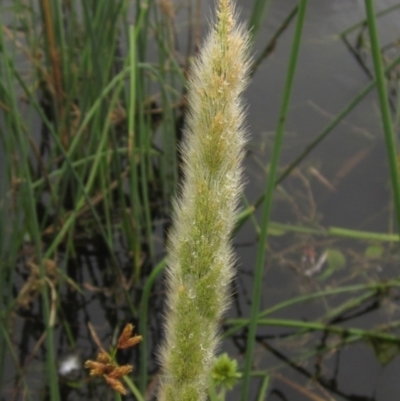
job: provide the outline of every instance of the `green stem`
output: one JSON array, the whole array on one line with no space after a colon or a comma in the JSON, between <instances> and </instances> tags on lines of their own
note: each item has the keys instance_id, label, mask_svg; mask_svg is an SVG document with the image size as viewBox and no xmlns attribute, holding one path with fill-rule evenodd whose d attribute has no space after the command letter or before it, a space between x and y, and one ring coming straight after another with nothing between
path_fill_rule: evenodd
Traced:
<instances>
[{"instance_id":1,"label":"green stem","mask_svg":"<svg viewBox=\"0 0 400 401\"><path fill-rule=\"evenodd\" d=\"M263 282L263 276L265 256L265 248L268 232L269 221L271 210L276 177L282 145L286 120L296 68L302 33L307 3L307 0L300 0L298 16L286 81L274 146L270 167L270 172L268 177L266 193L263 210L261 231L257 253L256 269L255 273L250 323L245 360L241 398L242 401L247 400L250 386L250 375L255 344L255 338L257 326L257 320L261 298L261 294Z\"/></svg>"},{"instance_id":2,"label":"green stem","mask_svg":"<svg viewBox=\"0 0 400 401\"><path fill-rule=\"evenodd\" d=\"M378 241L390 242L399 241L398 235L389 234L385 233L376 233L365 231L354 230L336 227L330 227L327 231L328 235L346 238L351 238L359 240Z\"/></svg>"},{"instance_id":3,"label":"green stem","mask_svg":"<svg viewBox=\"0 0 400 401\"><path fill-rule=\"evenodd\" d=\"M340 37L343 37L347 35L353 31L366 25L367 21L363 19L363 21L357 23L348 28L340 33ZM375 14L377 18L385 15L399 8L400 8L400 4L395 4Z\"/></svg>"},{"instance_id":4,"label":"green stem","mask_svg":"<svg viewBox=\"0 0 400 401\"><path fill-rule=\"evenodd\" d=\"M386 81L384 73L382 58L380 51L379 41L375 14L374 3L372 0L365 0L365 4L373 59L381 112L389 162L391 177L398 227L400 230L400 179L397 161L397 147L395 135L392 124L387 91Z\"/></svg>"},{"instance_id":5,"label":"green stem","mask_svg":"<svg viewBox=\"0 0 400 401\"><path fill-rule=\"evenodd\" d=\"M129 377L125 376L123 376L123 380L130 390L135 397L137 401L145 401L144 397Z\"/></svg>"},{"instance_id":6,"label":"green stem","mask_svg":"<svg viewBox=\"0 0 400 401\"><path fill-rule=\"evenodd\" d=\"M393 280L388 282L368 284L360 284L315 292L315 293L298 296L275 305L259 313L258 319L272 314L278 311L303 302L307 302L314 299L346 293L358 292L364 290L369 291L368 296L378 292L384 292L393 287L400 287L400 283L399 280ZM242 328L248 326L249 321L238 323L224 333L223 338L227 338L231 336ZM227 320L225 323L232 324L232 320Z\"/></svg>"},{"instance_id":7,"label":"green stem","mask_svg":"<svg viewBox=\"0 0 400 401\"><path fill-rule=\"evenodd\" d=\"M256 0L253 6L252 12L248 24L248 28L251 35L251 39L254 40L262 24L262 23L266 16L269 8L271 4L271 0Z\"/></svg>"},{"instance_id":8,"label":"green stem","mask_svg":"<svg viewBox=\"0 0 400 401\"><path fill-rule=\"evenodd\" d=\"M291 172L295 167L299 165L301 161L305 159L310 152L345 118L376 85L376 80L374 79L363 89L333 118L323 130L305 149L284 171L278 179L276 185L280 184ZM387 74L393 70L400 62L400 55L386 68L385 73Z\"/></svg>"},{"instance_id":9,"label":"green stem","mask_svg":"<svg viewBox=\"0 0 400 401\"><path fill-rule=\"evenodd\" d=\"M146 282L141 299L139 315L139 331L142 336L142 340L139 346L140 348L140 358L139 381L139 388L142 393L144 393L146 388L147 382L147 363L148 359L147 344L147 332L148 310L148 304L150 296L151 290L155 281L159 275L163 272L166 266L166 259L163 259L153 270L150 275L147 279Z\"/></svg>"},{"instance_id":10,"label":"green stem","mask_svg":"<svg viewBox=\"0 0 400 401\"><path fill-rule=\"evenodd\" d=\"M271 377L269 374L265 374L264 376L263 374L263 379L260 388L259 393L257 399L257 401L262 401L267 399L267 392L271 381Z\"/></svg>"},{"instance_id":11,"label":"green stem","mask_svg":"<svg viewBox=\"0 0 400 401\"><path fill-rule=\"evenodd\" d=\"M329 325L317 322L308 322L290 319L260 319L255 322L260 325L305 329L309 331L321 331L328 332L344 336L353 335L361 338L381 340L382 341L400 344L400 337L393 335L371 330L370 331L356 328L351 328ZM249 319L230 319L228 323L237 324L246 322L250 323Z\"/></svg>"}]
</instances>

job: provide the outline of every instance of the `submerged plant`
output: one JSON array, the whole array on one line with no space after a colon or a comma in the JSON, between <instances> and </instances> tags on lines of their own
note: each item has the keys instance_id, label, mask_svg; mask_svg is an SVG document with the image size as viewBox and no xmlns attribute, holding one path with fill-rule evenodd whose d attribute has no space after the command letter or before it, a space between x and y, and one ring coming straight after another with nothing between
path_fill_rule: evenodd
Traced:
<instances>
[{"instance_id":1,"label":"submerged plant","mask_svg":"<svg viewBox=\"0 0 400 401\"><path fill-rule=\"evenodd\" d=\"M235 221L238 198L241 187L241 163L245 141L243 125L244 113L240 96L246 86L248 73L248 36L244 29L236 24L233 6L230 0L219 0L215 25L194 65L189 85L189 113L186 130L186 139L182 148L184 177L181 195L174 208L174 224L170 234L168 280L168 310L166 316L166 340L161 352L163 376L159 392L159 400L177 401L182 400L204 400L218 340L218 322L229 301L229 284L233 275L233 255L230 238Z\"/></svg>"}]
</instances>

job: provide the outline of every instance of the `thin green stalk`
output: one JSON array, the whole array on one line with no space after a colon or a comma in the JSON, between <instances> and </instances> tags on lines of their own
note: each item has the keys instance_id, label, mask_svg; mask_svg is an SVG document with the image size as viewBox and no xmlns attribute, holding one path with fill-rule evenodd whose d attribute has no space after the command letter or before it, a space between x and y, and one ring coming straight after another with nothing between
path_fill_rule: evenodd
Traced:
<instances>
[{"instance_id":1,"label":"thin green stalk","mask_svg":"<svg viewBox=\"0 0 400 401\"><path fill-rule=\"evenodd\" d=\"M333 333L342 336L354 335L362 339L367 339L378 340L393 343L400 344L400 337L390 334L383 333L378 331L336 326L317 322L308 322L291 319L258 319L256 324L267 326L271 326L303 329L309 331L320 331ZM250 319L230 319L230 322L234 324L242 324L246 322L250 324Z\"/></svg>"},{"instance_id":2,"label":"thin green stalk","mask_svg":"<svg viewBox=\"0 0 400 401\"><path fill-rule=\"evenodd\" d=\"M363 89L333 118L323 130L305 149L284 171L280 176L276 182L276 185L280 184L293 170L297 166L304 160L307 156L329 133L345 118L376 85L376 79L374 79ZM400 55L385 69L385 74L387 74L393 70L400 62Z\"/></svg>"},{"instance_id":3,"label":"thin green stalk","mask_svg":"<svg viewBox=\"0 0 400 401\"><path fill-rule=\"evenodd\" d=\"M162 29L155 29L158 48L158 62L159 76L157 80L159 83L161 91L162 127L162 140L163 154L161 160L160 172L163 191L164 203L166 206L166 213L169 212L170 201L177 187L178 177L178 159L177 130L175 124L174 108L173 104L178 102L181 96L177 89L187 83L181 71L177 74L177 61L175 57L175 51L173 48L173 41L169 40L174 34L171 27L172 23L168 20L167 24L163 24L161 19L156 22ZM174 78L178 74L178 80Z\"/></svg>"},{"instance_id":4,"label":"thin green stalk","mask_svg":"<svg viewBox=\"0 0 400 401\"><path fill-rule=\"evenodd\" d=\"M129 97L128 128L128 150L129 162L131 167L130 178L130 196L132 219L133 219L132 228L133 234L131 248L133 252L133 268L137 275L139 273L140 259L141 220L140 215L141 203L139 195L139 187L136 163L136 145L135 124L136 102L137 93L136 88L138 77L138 71L136 49L137 31L133 26L129 26L129 51L130 85Z\"/></svg>"},{"instance_id":5,"label":"thin green stalk","mask_svg":"<svg viewBox=\"0 0 400 401\"><path fill-rule=\"evenodd\" d=\"M126 384L131 391L134 396L135 396L137 401L145 401L145 399L142 394L135 385L132 381L128 376L123 376L123 379Z\"/></svg>"},{"instance_id":6,"label":"thin green stalk","mask_svg":"<svg viewBox=\"0 0 400 401\"><path fill-rule=\"evenodd\" d=\"M284 20L271 38L268 43L258 56L253 63L251 67L251 76L256 72L258 68L266 57L270 55L274 51L277 42L279 38L288 27L291 22L295 17L298 11L298 6L296 5L287 16Z\"/></svg>"},{"instance_id":7,"label":"thin green stalk","mask_svg":"<svg viewBox=\"0 0 400 401\"><path fill-rule=\"evenodd\" d=\"M270 215L271 211L276 177L283 140L285 126L296 68L302 33L304 22L307 0L300 0L299 10L287 75L283 96L272 156L270 166L264 203L261 226L261 232L258 245L254 281L252 304L249 330L247 343L241 395L241 401L247 400L250 386L250 375L251 371L257 326L257 319L259 312L263 282L263 278L265 255L265 247L267 239Z\"/></svg>"},{"instance_id":8,"label":"thin green stalk","mask_svg":"<svg viewBox=\"0 0 400 401\"><path fill-rule=\"evenodd\" d=\"M277 185L284 181L289 174L300 164L317 145L322 142L343 119L347 116L374 87L376 84L376 80L374 79L357 95L331 120L326 127L305 149L284 171L276 181L276 185ZM241 212L238 218L235 230L238 230L257 209L264 201L265 195L263 194L254 204ZM364 232L349 230L347 234L344 229L341 233L332 227L332 232L329 232L329 234L341 236L352 236L351 231L356 235L354 237ZM385 74L390 73L400 62L400 56L393 60L385 70ZM385 238L380 238L377 240L390 241L398 241L397 235L389 238L390 234L380 234L376 233L377 236L385 236ZM315 230L315 234L321 235L322 233L314 229L302 228L298 227L299 233L303 230ZM292 231L292 228L288 228L288 231ZM273 223L277 225L281 223ZM373 237L375 233L371 233Z\"/></svg>"},{"instance_id":9,"label":"thin green stalk","mask_svg":"<svg viewBox=\"0 0 400 401\"><path fill-rule=\"evenodd\" d=\"M369 291L355 298L352 298L344 302L338 306L328 311L321 317L317 320L328 321L333 319L338 316L343 315L348 312L357 308L364 304L371 299L375 298L380 294L376 291Z\"/></svg>"},{"instance_id":10,"label":"thin green stalk","mask_svg":"<svg viewBox=\"0 0 400 401\"><path fill-rule=\"evenodd\" d=\"M138 30L137 42L138 46L138 56L140 61L144 61L146 58L146 54L148 46L147 45L147 41L149 29L149 18L151 7L153 6L154 0L138 0L136 4L137 4L136 9L136 26L140 21L143 25L143 29Z\"/></svg>"},{"instance_id":11,"label":"thin green stalk","mask_svg":"<svg viewBox=\"0 0 400 401\"><path fill-rule=\"evenodd\" d=\"M269 226L269 234L282 235L288 233L298 233L322 236L333 236L343 238L350 238L355 240L389 242L397 242L400 240L398 235L386 233L382 233L349 229L340 227L316 228L297 225L286 224L270 221ZM259 202L250 206L239 214L238 223L235 229L237 231L249 217L253 215ZM261 199L265 199L264 195Z\"/></svg>"},{"instance_id":12,"label":"thin green stalk","mask_svg":"<svg viewBox=\"0 0 400 401\"><path fill-rule=\"evenodd\" d=\"M113 256L112 245L107 242L107 237L98 214L91 204L90 198L88 193L90 189L86 183L86 187L78 175L76 170L72 167L71 158L67 152L64 149L56 133L52 128L50 123L47 119L37 102L26 86L25 83L14 68L14 74L23 89L33 105L49 128L51 128L50 133L59 150L64 157L66 162L65 165L70 168L71 172L79 185L79 189L81 192L81 198L77 202L77 206L72 212L60 231L52 243L47 249L44 258L50 258L63 238L74 223L80 209L86 200L86 202L94 216L98 224L98 226ZM95 157L95 162L92 167L92 176L99 159L101 158L102 148L100 147ZM121 88L122 85L121 74L119 84ZM114 94L114 102L116 98Z\"/></svg>"},{"instance_id":13,"label":"thin green stalk","mask_svg":"<svg viewBox=\"0 0 400 401\"><path fill-rule=\"evenodd\" d=\"M369 339L364 337L360 337L358 332L357 334L350 334L342 336L338 341L336 341L329 345L326 345L322 348L313 348L312 351L302 352L300 355L290 358L290 363L300 363L312 358L326 354L334 350L342 349L347 346L353 343L358 342L365 340L369 341ZM266 374L272 374L277 371L288 366L287 360L277 364L276 364L265 370L261 371L253 371L253 376L262 376ZM399 320L395 322L392 322L384 327L385 330L396 329L400 324ZM389 342L394 343L390 339ZM398 337L398 341L400 340ZM372 338L372 342L374 341Z\"/></svg>"},{"instance_id":14,"label":"thin green stalk","mask_svg":"<svg viewBox=\"0 0 400 401\"><path fill-rule=\"evenodd\" d=\"M248 24L248 29L251 34L251 39L253 40L255 39L262 24L267 14L269 8L271 4L272 0L256 0L253 6L251 15Z\"/></svg>"},{"instance_id":15,"label":"thin green stalk","mask_svg":"<svg viewBox=\"0 0 400 401\"><path fill-rule=\"evenodd\" d=\"M138 133L138 145L140 149L144 154L139 161L139 168L140 186L142 198L142 203L144 219L144 226L146 234L146 238L149 249L149 255L152 262L155 263L155 253L153 237L152 238L153 232L150 205L149 183L151 182L150 171L152 167L150 159L146 154L151 147L151 140L149 115L145 115L146 109L145 111L144 102L139 102L138 105L137 133ZM136 86L137 96L139 99L144 98L145 88L144 82L145 78L143 71L139 71L137 84Z\"/></svg>"},{"instance_id":16,"label":"thin green stalk","mask_svg":"<svg viewBox=\"0 0 400 401\"><path fill-rule=\"evenodd\" d=\"M345 36L351 32L366 25L367 21L368 20L364 20L360 22L355 24L343 31L339 34L341 37ZM385 15L399 8L400 8L400 4L397 4L390 6L385 9L380 11L381 12L376 13L376 17L380 17Z\"/></svg>"},{"instance_id":17,"label":"thin green stalk","mask_svg":"<svg viewBox=\"0 0 400 401\"><path fill-rule=\"evenodd\" d=\"M258 395L257 400L258 401L263 401L267 399L267 391L268 391L271 380L271 376L269 374L265 374L262 381Z\"/></svg>"},{"instance_id":18,"label":"thin green stalk","mask_svg":"<svg viewBox=\"0 0 400 401\"><path fill-rule=\"evenodd\" d=\"M133 188L133 199L131 201L135 209L134 214L136 218L135 224L137 224L136 230L140 230L139 215L144 213L144 226L151 259L154 263L155 253L152 237L152 230L150 206L150 201L148 191L148 185L150 181L149 174L151 167L150 157L144 153L152 148L150 143L151 137L148 119L145 119L145 111L144 107L145 101L145 87L144 83L145 77L144 72L137 67L139 65L138 61L144 60L145 54L145 50L144 46L147 40L147 31L149 12L152 1L146 3L137 2L137 23L134 28L132 27L129 32L130 44L131 83L129 103L131 105L129 115L129 134L131 138L131 148L130 163L136 165L135 144L138 143L138 147L142 155L139 160L137 173L136 167L132 171L133 176L131 177ZM137 255L134 257L139 257L139 248L137 248ZM143 193L140 200L139 192ZM138 259L135 266L139 265ZM134 114L138 113L138 119Z\"/></svg>"},{"instance_id":19,"label":"thin green stalk","mask_svg":"<svg viewBox=\"0 0 400 401\"><path fill-rule=\"evenodd\" d=\"M220 401L220 400L216 391L216 389L213 383L210 383L208 389L208 396L209 394L210 401Z\"/></svg>"},{"instance_id":20,"label":"thin green stalk","mask_svg":"<svg viewBox=\"0 0 400 401\"><path fill-rule=\"evenodd\" d=\"M379 41L376 20L374 4L374 0L365 0L365 4L373 59L381 112L382 120L386 143L393 191L397 220L399 235L400 233L400 178L397 157L397 147L396 138L392 123L387 91L386 81L384 73L382 58L380 51Z\"/></svg>"},{"instance_id":21,"label":"thin green stalk","mask_svg":"<svg viewBox=\"0 0 400 401\"><path fill-rule=\"evenodd\" d=\"M273 313L297 304L328 296L332 296L344 293L351 293L366 290L370 291L369 294L380 292L384 292L391 288L400 287L400 283L397 279L392 281L373 284L361 284L325 290L292 298L266 309L258 314L258 319L271 315ZM242 328L247 326L248 322L240 322L242 323L237 323L231 328L224 332L223 338L227 338L231 336ZM231 324L233 320L227 319L225 324Z\"/></svg>"},{"instance_id":22,"label":"thin green stalk","mask_svg":"<svg viewBox=\"0 0 400 401\"><path fill-rule=\"evenodd\" d=\"M141 343L139 344L140 356L139 379L139 390L144 394L146 389L147 383L147 364L149 357L147 347L147 336L148 308L151 291L155 281L164 270L166 266L166 259L162 259L152 271L148 278L147 277L140 304L139 319L139 333L143 336Z\"/></svg>"},{"instance_id":23,"label":"thin green stalk","mask_svg":"<svg viewBox=\"0 0 400 401\"><path fill-rule=\"evenodd\" d=\"M24 392L27 400L28 401L32 400L31 395L31 391L29 391L29 386L21 368L19 364L19 358L15 350L15 347L9 334L7 329L7 325L3 323L4 321L0 316L0 330L1 338L3 338L6 345L7 345L7 349L4 346L4 352L8 350L12 360L15 366L14 367L20 375L21 379L20 379L23 385ZM3 382L0 382L1 383L3 386ZM17 389L20 390L20 388Z\"/></svg>"},{"instance_id":24,"label":"thin green stalk","mask_svg":"<svg viewBox=\"0 0 400 401\"><path fill-rule=\"evenodd\" d=\"M7 107L11 110L7 118L14 116L11 133L16 136L16 145L20 151L15 155L19 158L21 179L21 184L19 191L24 209L26 222L26 231L31 237L35 250L38 262L41 280L44 284L46 275L45 271L41 237L37 213L35 206L35 196L29 184L32 180L30 172L28 149L27 143L22 126L22 117L18 111L16 93L13 89L14 82L13 77L13 72L15 67L6 50L6 46L1 46L3 58L5 80L8 84L9 94ZM58 378L55 364L54 331L53 324L50 320L50 301L47 286L43 284L41 289L42 301L42 311L44 318L46 330L47 355L46 362L47 372L51 399L55 401L59 400ZM4 45L3 31L0 29L0 44Z\"/></svg>"},{"instance_id":25,"label":"thin green stalk","mask_svg":"<svg viewBox=\"0 0 400 401\"><path fill-rule=\"evenodd\" d=\"M45 257L49 257L55 251L65 235L75 222L79 212L86 202L91 210L94 216L97 217L98 226L102 233L105 241L112 255L113 255L113 249L112 244L108 242L108 239L100 220L91 203L89 195L93 185L101 158L101 155L104 149L107 138L109 119L107 118L105 126L102 131L100 141L101 141L97 149L96 156L90 170L89 176L86 183L79 187L79 197L77 198L76 205L74 209L53 241L46 251ZM115 104L118 93L122 88L123 80L119 84L119 90L117 89L112 98L111 104ZM80 182L80 178L76 176L76 172L71 166L71 162L67 155L66 160L70 167L78 183ZM53 139L57 142L59 138L55 137ZM62 146L58 148L63 152Z\"/></svg>"},{"instance_id":26,"label":"thin green stalk","mask_svg":"<svg viewBox=\"0 0 400 401\"><path fill-rule=\"evenodd\" d=\"M396 91L396 98L397 96L396 103L396 107L394 119L394 126L397 130L398 129L400 120L400 81L397 82Z\"/></svg>"},{"instance_id":27,"label":"thin green stalk","mask_svg":"<svg viewBox=\"0 0 400 401\"><path fill-rule=\"evenodd\" d=\"M315 346L312 351L304 352L297 356L289 358L292 363L301 363L306 361L312 358L326 354L334 350L342 349L346 346L362 340L358 336L350 335L349 336L343 337L338 341L334 342L332 345L326 346L321 349L315 349ZM256 370L252 372L252 377L258 377L266 375L272 375L276 372L282 369L287 368L288 364L287 361L284 361L273 365L267 369L262 371Z\"/></svg>"},{"instance_id":28,"label":"thin green stalk","mask_svg":"<svg viewBox=\"0 0 400 401\"><path fill-rule=\"evenodd\" d=\"M327 234L331 236L336 236L344 238L350 238L360 240L376 241L389 242L397 242L400 240L398 235L393 234L379 233L375 233L366 231L354 230L336 227L331 227L327 229Z\"/></svg>"}]
</instances>

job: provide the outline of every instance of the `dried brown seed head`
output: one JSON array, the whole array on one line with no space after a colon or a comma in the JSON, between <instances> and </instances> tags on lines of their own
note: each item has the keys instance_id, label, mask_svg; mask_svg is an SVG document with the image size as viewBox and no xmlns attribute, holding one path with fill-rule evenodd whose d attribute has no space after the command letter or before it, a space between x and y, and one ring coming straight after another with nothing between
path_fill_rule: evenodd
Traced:
<instances>
[{"instance_id":1,"label":"dried brown seed head","mask_svg":"<svg viewBox=\"0 0 400 401\"><path fill-rule=\"evenodd\" d=\"M133 366L129 365L124 365L116 368L107 376L113 378L118 378L132 372L133 368Z\"/></svg>"},{"instance_id":2,"label":"dried brown seed head","mask_svg":"<svg viewBox=\"0 0 400 401\"><path fill-rule=\"evenodd\" d=\"M106 364L110 362L110 358L109 355L103 352L100 352L97 357L97 360L98 362Z\"/></svg>"},{"instance_id":3,"label":"dried brown seed head","mask_svg":"<svg viewBox=\"0 0 400 401\"><path fill-rule=\"evenodd\" d=\"M105 374L107 370L107 365L104 364L100 362L89 360L87 360L84 365L85 368L90 369L90 375L93 376L101 376Z\"/></svg>"},{"instance_id":4,"label":"dried brown seed head","mask_svg":"<svg viewBox=\"0 0 400 401\"><path fill-rule=\"evenodd\" d=\"M118 349L124 349L132 347L136 345L142 340L142 336L136 335L132 336L133 331L134 327L132 324L127 324L125 327L118 340L118 344L117 345Z\"/></svg>"},{"instance_id":5,"label":"dried brown seed head","mask_svg":"<svg viewBox=\"0 0 400 401\"><path fill-rule=\"evenodd\" d=\"M122 383L118 380L109 376L105 376L105 379L112 389L118 392L123 395L126 395L127 393L126 389L125 388Z\"/></svg>"}]
</instances>

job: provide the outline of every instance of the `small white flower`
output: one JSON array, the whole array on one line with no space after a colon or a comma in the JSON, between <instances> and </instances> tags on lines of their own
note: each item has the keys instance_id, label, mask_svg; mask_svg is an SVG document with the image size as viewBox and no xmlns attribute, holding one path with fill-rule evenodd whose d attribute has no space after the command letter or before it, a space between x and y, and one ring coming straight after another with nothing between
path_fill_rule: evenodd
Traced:
<instances>
[{"instance_id":1,"label":"small white flower","mask_svg":"<svg viewBox=\"0 0 400 401\"><path fill-rule=\"evenodd\" d=\"M68 379L72 379L78 376L82 371L82 359L78 353L71 353L62 357L58 363L58 374L63 378Z\"/></svg>"}]
</instances>

